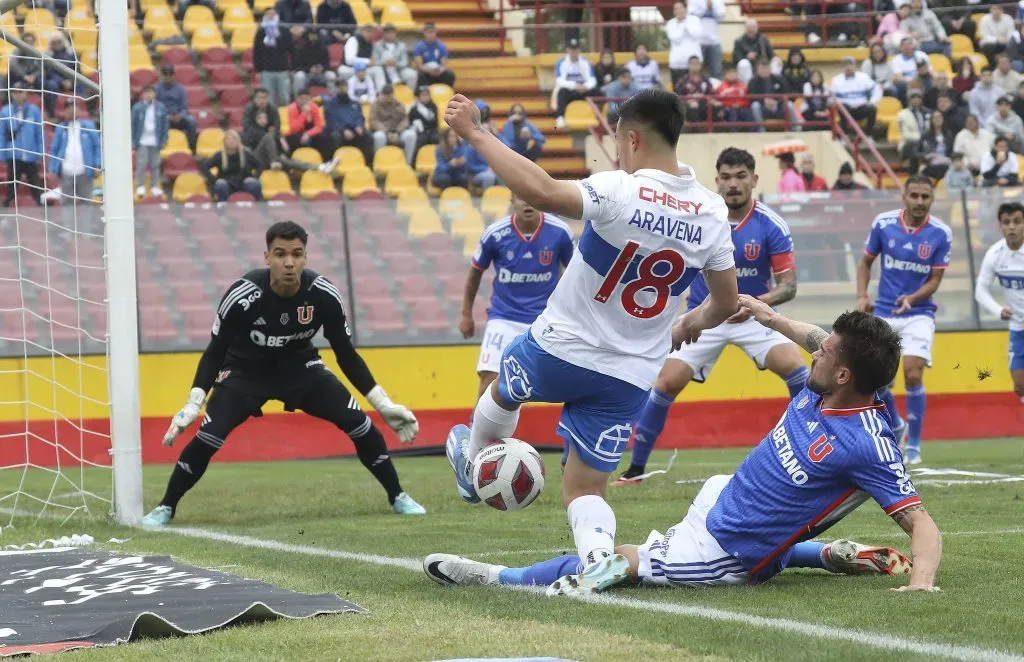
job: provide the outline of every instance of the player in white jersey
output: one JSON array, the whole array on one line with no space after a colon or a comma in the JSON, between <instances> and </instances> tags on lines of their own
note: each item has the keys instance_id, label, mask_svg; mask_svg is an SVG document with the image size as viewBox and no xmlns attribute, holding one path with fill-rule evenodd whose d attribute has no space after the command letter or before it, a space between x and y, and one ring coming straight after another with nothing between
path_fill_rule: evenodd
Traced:
<instances>
[{"instance_id":1,"label":"player in white jersey","mask_svg":"<svg viewBox=\"0 0 1024 662\"><path fill-rule=\"evenodd\" d=\"M995 243L985 254L976 285L975 297L979 304L994 315L1009 323L1010 334L1009 343L1009 364L1015 392L1024 403L1024 205L1018 202L1000 204L997 215L1003 239ZM995 279L1003 289L1007 305L1001 307L991 293L990 288Z\"/></svg>"},{"instance_id":2,"label":"player in white jersey","mask_svg":"<svg viewBox=\"0 0 1024 662\"><path fill-rule=\"evenodd\" d=\"M564 402L558 429L566 444L562 495L580 558L586 566L612 555L617 520L604 498L609 475L614 471L631 435L632 427L671 347L696 340L704 330L715 327L736 312L738 294L728 213L722 197L699 184L693 170L678 163L675 150L683 127L683 108L675 95L659 89L644 90L621 105L615 140L622 170L595 174L583 181L557 181L532 162L516 154L480 126L479 112L465 96L456 95L446 109L446 122L475 148L513 192L537 209L586 221L577 249L544 310L527 333L514 340L503 353L499 377L481 397L474 414L472 429L457 425L449 435L446 447L463 500L478 501L470 476L474 457L490 442L514 434L522 402ZM674 323L682 296L691 281L702 270L711 292L704 303Z\"/></svg>"}]
</instances>

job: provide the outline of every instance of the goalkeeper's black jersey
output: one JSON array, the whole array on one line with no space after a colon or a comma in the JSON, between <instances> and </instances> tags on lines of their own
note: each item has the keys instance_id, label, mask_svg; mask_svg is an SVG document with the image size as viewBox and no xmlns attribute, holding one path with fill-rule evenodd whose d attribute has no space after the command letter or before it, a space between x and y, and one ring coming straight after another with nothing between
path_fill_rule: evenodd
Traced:
<instances>
[{"instance_id":1,"label":"goalkeeper's black jersey","mask_svg":"<svg viewBox=\"0 0 1024 662\"><path fill-rule=\"evenodd\" d=\"M272 374L294 369L319 358L319 352L311 342L321 327L343 371L363 394L374 386L373 378L352 345L343 299L338 289L326 278L310 270L302 271L298 292L289 298L279 297L270 286L270 270L265 268L251 271L232 283L218 305L213 321L210 343L200 362L194 385L207 390L212 386L218 371L225 369L239 369L252 373Z\"/></svg>"}]
</instances>

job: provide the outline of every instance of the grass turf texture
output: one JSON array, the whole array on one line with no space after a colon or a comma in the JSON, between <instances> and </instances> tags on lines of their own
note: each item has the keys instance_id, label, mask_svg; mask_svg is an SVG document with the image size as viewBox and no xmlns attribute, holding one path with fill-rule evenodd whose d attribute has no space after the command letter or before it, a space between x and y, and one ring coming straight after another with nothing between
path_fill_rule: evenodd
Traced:
<instances>
[{"instance_id":1,"label":"grass turf texture","mask_svg":"<svg viewBox=\"0 0 1024 662\"><path fill-rule=\"evenodd\" d=\"M580 602L494 588L443 589L419 572L361 562L250 548L225 543L122 528L80 516L61 526L51 520L17 521L0 536L0 546L86 532L99 539L131 537L116 550L171 555L200 567L226 567L227 572L310 593L333 591L369 609L369 613L234 628L202 636L140 642L112 649L75 653L75 659L295 659L428 660L448 657L553 655L583 660L624 659L816 659L875 660L891 654L881 649L748 625ZM500 513L483 506L469 507L457 499L447 462L442 458L400 458L396 461L405 488L431 511L427 517L401 517L391 514L382 491L357 461L339 460L261 464L213 464L201 483L182 501L175 524L323 549L416 559L440 550L507 565L524 564L574 549L561 502L557 455L544 455L549 477L542 497L524 512ZM1024 580L1018 571L1024 519L1024 482L983 485L919 485L919 491L946 538L939 594L898 594L887 591L907 578L844 577L808 570L787 571L764 586L700 590L625 588L612 594L891 635L933 643L969 645L1024 655L1021 633ZM638 487L608 488L621 542L642 542L651 528L663 530L681 519L700 485L674 483L733 471L746 449L681 451L670 472ZM928 467L1024 475L1024 440L929 443L924 449ZM826 534L828 540L840 537L910 549L906 535L870 501ZM160 498L171 467L146 467L147 510ZM0 471L0 495L11 492L19 475ZM656 453L651 464L666 462L667 453ZM85 482L108 480L102 472ZM900 660L921 657L899 652Z\"/></svg>"}]
</instances>

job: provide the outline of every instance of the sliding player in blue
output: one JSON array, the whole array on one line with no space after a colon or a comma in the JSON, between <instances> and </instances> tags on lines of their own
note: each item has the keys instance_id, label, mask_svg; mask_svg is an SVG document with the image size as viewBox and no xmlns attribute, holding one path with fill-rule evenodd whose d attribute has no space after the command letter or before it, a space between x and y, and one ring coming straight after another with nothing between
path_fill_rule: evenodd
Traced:
<instances>
[{"instance_id":1,"label":"sliding player in blue","mask_svg":"<svg viewBox=\"0 0 1024 662\"><path fill-rule=\"evenodd\" d=\"M787 567L815 567L839 573L906 574L910 562L895 549L871 548L841 539L828 545L811 541L871 497L910 535L913 561L909 584L897 590L933 591L942 551L941 536L906 473L882 403L875 400L875 392L894 378L900 359L900 338L885 321L863 312L846 312L835 320L832 335L815 326L785 318L760 300L741 294L739 305L765 327L778 331L813 354L807 386L790 404L779 422L730 476L714 476L704 484L683 520L664 535L654 530L643 545L617 545L614 555L582 570L578 557L561 557L524 568L510 569L445 554L434 554L423 560L426 573L440 584L548 584L557 575L563 575L548 586L549 595L599 592L622 583L699 586L763 583Z\"/></svg>"}]
</instances>

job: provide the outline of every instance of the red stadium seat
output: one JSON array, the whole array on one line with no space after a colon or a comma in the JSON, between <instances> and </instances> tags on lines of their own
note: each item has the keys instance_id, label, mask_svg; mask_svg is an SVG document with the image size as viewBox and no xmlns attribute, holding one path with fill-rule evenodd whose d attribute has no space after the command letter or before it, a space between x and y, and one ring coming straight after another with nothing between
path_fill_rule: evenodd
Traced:
<instances>
[{"instance_id":1,"label":"red stadium seat","mask_svg":"<svg viewBox=\"0 0 1024 662\"><path fill-rule=\"evenodd\" d=\"M193 117L195 118L197 131L200 132L204 129L209 128L220 128L222 125L222 121L220 117L214 113L206 110L204 110L197 112L193 108Z\"/></svg>"},{"instance_id":2,"label":"red stadium seat","mask_svg":"<svg viewBox=\"0 0 1024 662\"><path fill-rule=\"evenodd\" d=\"M209 73L210 81L211 85L215 91L220 91L225 89L240 88L244 88L243 80L237 68L232 64L227 64L210 68Z\"/></svg>"},{"instance_id":3,"label":"red stadium seat","mask_svg":"<svg viewBox=\"0 0 1024 662\"><path fill-rule=\"evenodd\" d=\"M410 277L405 277L396 279L399 295L405 301L410 303L421 301L426 301L437 302L437 294L431 281L417 275Z\"/></svg>"},{"instance_id":4,"label":"red stadium seat","mask_svg":"<svg viewBox=\"0 0 1024 662\"><path fill-rule=\"evenodd\" d=\"M328 46L328 50L330 65L332 70L336 70L340 66L344 56L344 45L340 43L333 43Z\"/></svg>"},{"instance_id":5,"label":"red stadium seat","mask_svg":"<svg viewBox=\"0 0 1024 662\"><path fill-rule=\"evenodd\" d=\"M227 64L232 62L232 53L228 48L214 47L205 51L202 57L202 65L206 68L211 68L217 65Z\"/></svg>"},{"instance_id":6,"label":"red stadium seat","mask_svg":"<svg viewBox=\"0 0 1024 662\"><path fill-rule=\"evenodd\" d=\"M412 330L415 332L437 332L448 331L452 329L453 325L446 315L440 315L437 307L436 300L420 300L412 302L411 309L411 316Z\"/></svg>"},{"instance_id":7,"label":"red stadium seat","mask_svg":"<svg viewBox=\"0 0 1024 662\"><path fill-rule=\"evenodd\" d=\"M198 168L195 159L191 154L180 153L176 153L170 155L163 159L162 166L164 173L172 180L184 172L197 172Z\"/></svg>"},{"instance_id":8,"label":"red stadium seat","mask_svg":"<svg viewBox=\"0 0 1024 662\"><path fill-rule=\"evenodd\" d=\"M338 201L342 199L340 194L335 191L320 191L311 199L314 201Z\"/></svg>"},{"instance_id":9,"label":"red stadium seat","mask_svg":"<svg viewBox=\"0 0 1024 662\"><path fill-rule=\"evenodd\" d=\"M455 253L461 253L461 244L457 247L449 235L440 233L430 235L420 240L419 244L423 253L432 254L439 254L449 256Z\"/></svg>"},{"instance_id":10,"label":"red stadium seat","mask_svg":"<svg viewBox=\"0 0 1024 662\"><path fill-rule=\"evenodd\" d=\"M240 202L247 202L251 203L256 202L255 198L252 194L242 191L231 193L228 198L227 202L235 203Z\"/></svg>"},{"instance_id":11,"label":"red stadium seat","mask_svg":"<svg viewBox=\"0 0 1024 662\"><path fill-rule=\"evenodd\" d=\"M253 71L253 49L250 48L243 52L240 59L240 64L243 70L248 71ZM338 65L334 65L332 68L336 69Z\"/></svg>"},{"instance_id":12,"label":"red stadium seat","mask_svg":"<svg viewBox=\"0 0 1024 662\"><path fill-rule=\"evenodd\" d=\"M209 97L204 88L186 88L188 106L193 112L199 109L205 108L210 105Z\"/></svg>"},{"instance_id":13,"label":"red stadium seat","mask_svg":"<svg viewBox=\"0 0 1024 662\"><path fill-rule=\"evenodd\" d=\"M363 315L356 315L356 323L362 327L363 323L371 332L382 333L397 333L406 331L406 324L401 314L397 309L391 298L378 300L367 300L362 302L364 311Z\"/></svg>"},{"instance_id":14,"label":"red stadium seat","mask_svg":"<svg viewBox=\"0 0 1024 662\"><path fill-rule=\"evenodd\" d=\"M158 80L158 76L154 71L147 69L141 69L130 72L130 83L132 94L138 94L145 85L155 85Z\"/></svg>"},{"instance_id":15,"label":"red stadium seat","mask_svg":"<svg viewBox=\"0 0 1024 662\"><path fill-rule=\"evenodd\" d=\"M388 282L382 278L377 277L373 275L365 275L365 272L360 272L360 276L354 283L356 298L360 300L364 298L390 298L390 287Z\"/></svg>"},{"instance_id":16,"label":"red stadium seat","mask_svg":"<svg viewBox=\"0 0 1024 662\"><path fill-rule=\"evenodd\" d=\"M202 87L202 80L197 70L190 64L182 64L175 67L175 77L176 81L185 87Z\"/></svg>"},{"instance_id":17,"label":"red stadium seat","mask_svg":"<svg viewBox=\"0 0 1024 662\"><path fill-rule=\"evenodd\" d=\"M192 56L190 52L183 47L172 47L161 54L161 64L172 64L176 66L186 64L192 65Z\"/></svg>"},{"instance_id":18,"label":"red stadium seat","mask_svg":"<svg viewBox=\"0 0 1024 662\"><path fill-rule=\"evenodd\" d=\"M228 88L220 92L220 104L226 109L243 108L249 103L249 96L243 88Z\"/></svg>"},{"instance_id":19,"label":"red stadium seat","mask_svg":"<svg viewBox=\"0 0 1024 662\"><path fill-rule=\"evenodd\" d=\"M224 117L223 122L227 127L236 129L240 131L243 123L244 113L244 104L243 106L224 108Z\"/></svg>"},{"instance_id":20,"label":"red stadium seat","mask_svg":"<svg viewBox=\"0 0 1024 662\"><path fill-rule=\"evenodd\" d=\"M300 199L294 192L279 192L272 196L271 200L284 202L297 201Z\"/></svg>"},{"instance_id":21,"label":"red stadium seat","mask_svg":"<svg viewBox=\"0 0 1024 662\"><path fill-rule=\"evenodd\" d=\"M368 190L360 193L353 198L358 201L377 200L388 200L387 196L378 190Z\"/></svg>"}]
</instances>

